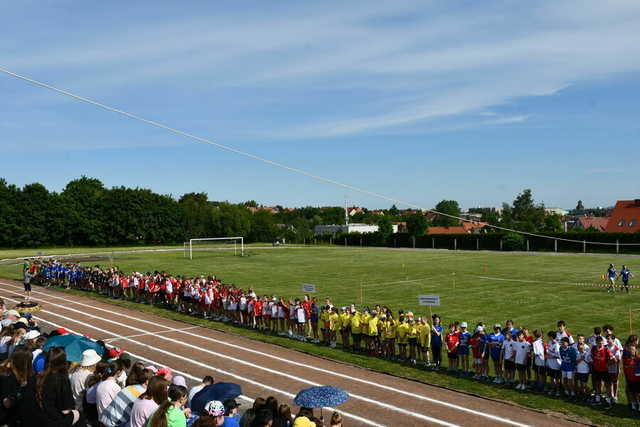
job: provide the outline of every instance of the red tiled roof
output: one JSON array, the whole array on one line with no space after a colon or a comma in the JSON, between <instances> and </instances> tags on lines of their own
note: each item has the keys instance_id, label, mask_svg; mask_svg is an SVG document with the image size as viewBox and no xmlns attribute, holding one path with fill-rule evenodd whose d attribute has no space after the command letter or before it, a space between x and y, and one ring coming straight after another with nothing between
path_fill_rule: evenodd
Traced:
<instances>
[{"instance_id":1,"label":"red tiled roof","mask_svg":"<svg viewBox=\"0 0 640 427\"><path fill-rule=\"evenodd\" d=\"M469 232L470 232L476 229L485 227L489 223L485 222L471 222L466 221L462 222L462 227Z\"/></svg>"},{"instance_id":2,"label":"red tiled roof","mask_svg":"<svg viewBox=\"0 0 640 427\"><path fill-rule=\"evenodd\" d=\"M640 232L640 200L622 200L617 202L606 227L606 232Z\"/></svg>"},{"instance_id":3,"label":"red tiled roof","mask_svg":"<svg viewBox=\"0 0 640 427\"><path fill-rule=\"evenodd\" d=\"M583 217L578 219L578 221L583 229L588 229L591 227L599 231L605 231L610 217Z\"/></svg>"},{"instance_id":4,"label":"red tiled roof","mask_svg":"<svg viewBox=\"0 0 640 427\"><path fill-rule=\"evenodd\" d=\"M467 234L470 232L465 227L461 226L448 226L450 227L442 226L430 226L427 230L426 234Z\"/></svg>"}]
</instances>

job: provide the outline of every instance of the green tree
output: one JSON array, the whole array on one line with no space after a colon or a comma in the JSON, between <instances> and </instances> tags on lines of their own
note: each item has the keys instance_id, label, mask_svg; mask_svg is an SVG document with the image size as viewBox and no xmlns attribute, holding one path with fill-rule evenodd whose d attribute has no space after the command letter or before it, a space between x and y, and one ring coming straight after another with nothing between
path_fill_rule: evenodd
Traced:
<instances>
[{"instance_id":1,"label":"green tree","mask_svg":"<svg viewBox=\"0 0 640 427\"><path fill-rule=\"evenodd\" d=\"M378 232L382 236L387 237L393 233L393 228L391 222L387 216L381 216L378 220L378 228L379 226Z\"/></svg>"},{"instance_id":2,"label":"green tree","mask_svg":"<svg viewBox=\"0 0 640 427\"><path fill-rule=\"evenodd\" d=\"M434 224L438 226L452 226L459 225L460 221L456 218L450 217L459 217L461 212L460 208L457 201L453 200L443 200L437 204L434 210L445 215L440 215L434 220ZM452 215L450 216L446 216L447 215Z\"/></svg>"},{"instance_id":3,"label":"green tree","mask_svg":"<svg viewBox=\"0 0 640 427\"><path fill-rule=\"evenodd\" d=\"M406 218L407 230L410 235L416 237L424 235L428 227L428 223L425 216L421 213L416 213L411 215Z\"/></svg>"},{"instance_id":4,"label":"green tree","mask_svg":"<svg viewBox=\"0 0 640 427\"><path fill-rule=\"evenodd\" d=\"M398 216L400 212L396 205L394 203L391 208L388 210L388 214L392 216Z\"/></svg>"}]
</instances>

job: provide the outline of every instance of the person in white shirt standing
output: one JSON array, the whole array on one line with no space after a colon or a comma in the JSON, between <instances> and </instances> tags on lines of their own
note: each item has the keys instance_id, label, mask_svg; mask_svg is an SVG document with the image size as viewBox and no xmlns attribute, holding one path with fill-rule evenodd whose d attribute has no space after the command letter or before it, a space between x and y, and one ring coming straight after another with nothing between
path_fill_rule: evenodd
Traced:
<instances>
[{"instance_id":1,"label":"person in white shirt standing","mask_svg":"<svg viewBox=\"0 0 640 427\"><path fill-rule=\"evenodd\" d=\"M515 366L518 373L519 384L516 387L517 390L526 390L526 376L527 364L528 360L531 350L531 344L525 340L525 335L521 330L517 336L517 342L514 343L513 346L515 354Z\"/></svg>"},{"instance_id":2,"label":"person in white shirt standing","mask_svg":"<svg viewBox=\"0 0 640 427\"><path fill-rule=\"evenodd\" d=\"M533 346L534 367L536 376L536 391L540 392L544 391L546 380L546 344L543 339L543 333L540 329L535 329L533 335L534 333L535 340Z\"/></svg>"},{"instance_id":3,"label":"person in white shirt standing","mask_svg":"<svg viewBox=\"0 0 640 427\"><path fill-rule=\"evenodd\" d=\"M578 382L576 390L583 398L588 398L587 389L587 385L590 371L591 355L590 347L585 343L578 342L577 346L578 356L576 361L577 365L576 369L577 375L576 375Z\"/></svg>"},{"instance_id":4,"label":"person in white shirt standing","mask_svg":"<svg viewBox=\"0 0 640 427\"><path fill-rule=\"evenodd\" d=\"M515 351L514 347L515 341L513 341L511 331L503 331L505 338L502 348L502 356L504 371L504 378L506 382L510 383L514 383L515 369Z\"/></svg>"},{"instance_id":5,"label":"person in white shirt standing","mask_svg":"<svg viewBox=\"0 0 640 427\"><path fill-rule=\"evenodd\" d=\"M546 362L547 374L550 378L552 383L552 388L549 393L549 395L555 394L556 397L560 397L561 377L561 372L560 370L561 366L560 347L559 343L556 339L556 332L550 330L548 334L549 340L546 355Z\"/></svg>"}]
</instances>

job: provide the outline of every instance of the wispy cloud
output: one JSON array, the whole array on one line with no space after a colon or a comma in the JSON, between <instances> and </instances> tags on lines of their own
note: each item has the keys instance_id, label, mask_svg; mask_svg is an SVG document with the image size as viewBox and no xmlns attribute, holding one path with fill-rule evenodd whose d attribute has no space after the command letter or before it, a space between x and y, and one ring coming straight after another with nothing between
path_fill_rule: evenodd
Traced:
<instances>
[{"instance_id":1,"label":"wispy cloud","mask_svg":"<svg viewBox=\"0 0 640 427\"><path fill-rule=\"evenodd\" d=\"M399 129L418 124L439 127L438 121L458 117L462 126L508 125L526 122L527 114L497 114L493 109L524 97L551 95L569 86L605 75L640 70L640 3L636 1L601 2L593 0L505 6L503 2L487 2L471 7L447 10L441 3L403 2L399 4L337 3L276 9L226 10L210 16L184 16L179 19L148 22L129 22L125 19L99 32L88 26L80 37L61 28L40 45L21 46L19 38L1 42L6 55L2 61L9 67L33 72L39 76L53 76L53 83L97 97L113 97L119 93L134 97L171 90L179 93L194 92L182 101L183 108L203 117L210 111L224 118L245 115L246 132L286 138L326 138ZM225 98L215 97L214 109L203 111L193 100L216 96L225 90ZM468 121L468 114L484 115L490 119Z\"/></svg>"}]
</instances>

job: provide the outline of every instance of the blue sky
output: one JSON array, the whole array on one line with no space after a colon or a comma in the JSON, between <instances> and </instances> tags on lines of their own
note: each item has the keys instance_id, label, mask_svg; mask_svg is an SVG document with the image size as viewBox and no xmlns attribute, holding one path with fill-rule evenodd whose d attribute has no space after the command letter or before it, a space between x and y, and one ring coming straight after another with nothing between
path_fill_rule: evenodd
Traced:
<instances>
[{"instance_id":1,"label":"blue sky","mask_svg":"<svg viewBox=\"0 0 640 427\"><path fill-rule=\"evenodd\" d=\"M285 2L193 1L90 2L28 1L0 3L0 66L99 101L257 155L432 209L441 198L457 199L464 206L497 206L529 187L545 205L572 208L579 198L588 206L613 204L616 199L640 198L640 119L640 1L558 1L516 3L507 1ZM166 195L205 190L213 200L247 201L294 206L350 203L372 207L388 207L390 203L305 178L90 107L2 74L0 78L0 130L1 176L18 185L39 181L55 191L82 174L101 179L108 186L122 185L146 187Z\"/></svg>"}]
</instances>

